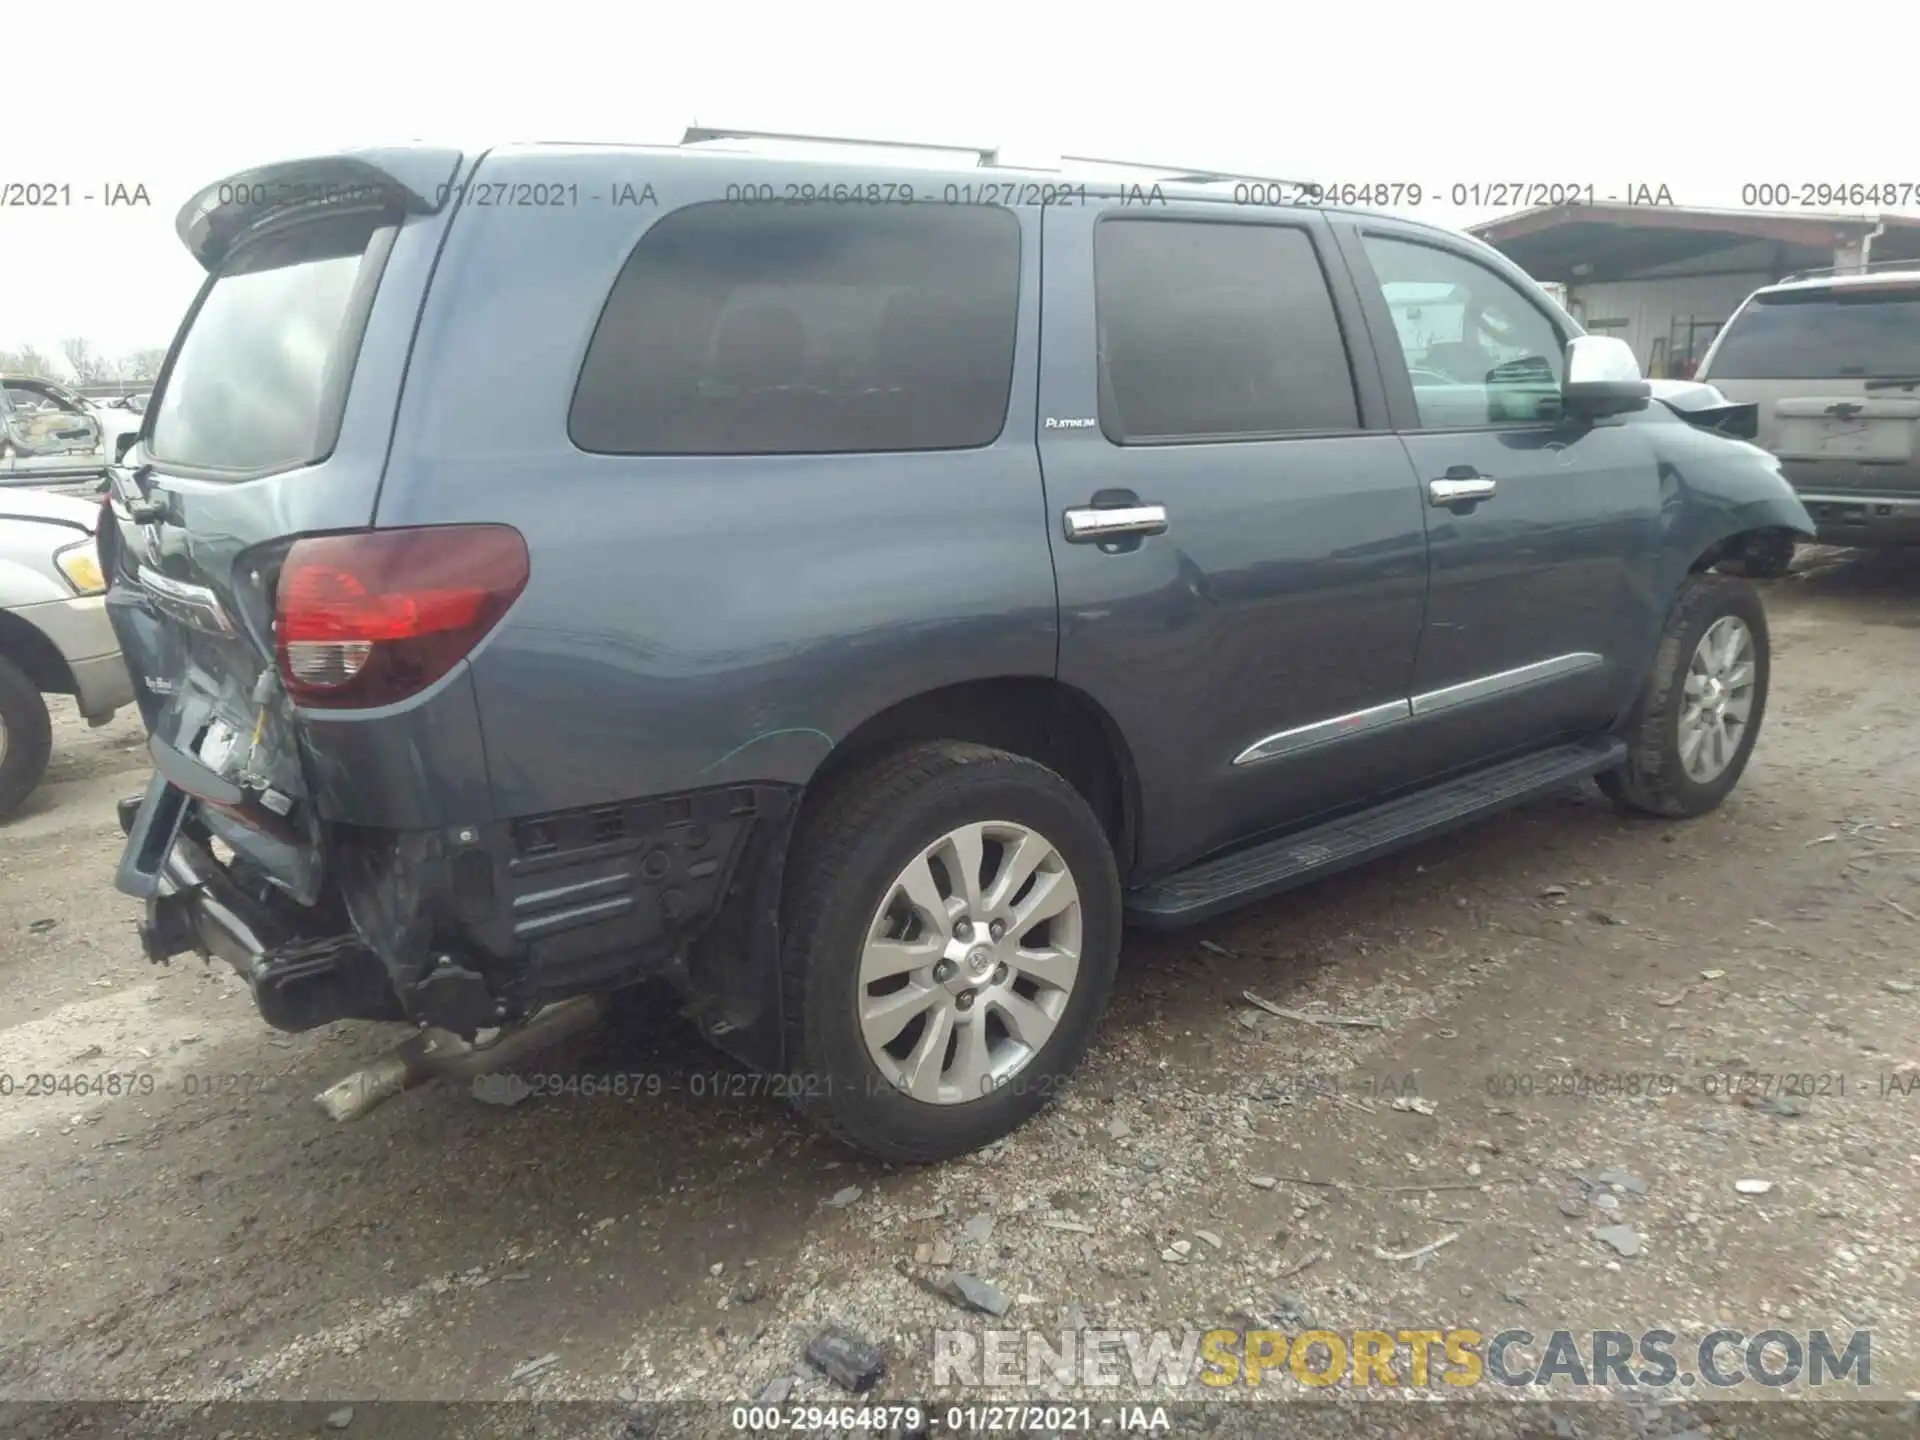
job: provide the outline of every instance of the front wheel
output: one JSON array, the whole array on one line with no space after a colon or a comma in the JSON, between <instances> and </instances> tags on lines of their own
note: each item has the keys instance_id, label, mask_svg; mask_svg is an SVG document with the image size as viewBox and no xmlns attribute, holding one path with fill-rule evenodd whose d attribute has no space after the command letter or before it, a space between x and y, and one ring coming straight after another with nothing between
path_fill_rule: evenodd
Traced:
<instances>
[{"instance_id":1,"label":"front wheel","mask_svg":"<svg viewBox=\"0 0 1920 1440\"><path fill-rule=\"evenodd\" d=\"M1665 817L1692 817L1718 807L1743 774L1761 725L1769 683L1769 637L1764 608L1754 587L1744 579L1714 574L1689 574L1677 595L1644 690L1622 734L1631 748L1624 766L1596 777L1602 791L1623 808Z\"/></svg>"},{"instance_id":2,"label":"front wheel","mask_svg":"<svg viewBox=\"0 0 1920 1440\"><path fill-rule=\"evenodd\" d=\"M939 741L894 751L833 780L808 805L784 884L783 1002L794 1095L802 1110L835 1137L886 1160L917 1164L965 1154L1011 1132L1050 1101L1082 1056L1111 989L1120 940L1122 896L1106 832L1084 799L1061 777L1035 761L975 744Z\"/></svg>"}]
</instances>

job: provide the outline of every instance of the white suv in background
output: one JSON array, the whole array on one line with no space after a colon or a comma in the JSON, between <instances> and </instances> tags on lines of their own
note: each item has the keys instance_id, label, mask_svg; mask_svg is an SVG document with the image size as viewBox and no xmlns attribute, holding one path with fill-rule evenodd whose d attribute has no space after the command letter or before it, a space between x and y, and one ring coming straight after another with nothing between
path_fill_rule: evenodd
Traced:
<instances>
[{"instance_id":1,"label":"white suv in background","mask_svg":"<svg viewBox=\"0 0 1920 1440\"><path fill-rule=\"evenodd\" d=\"M1847 546L1920 544L1920 262L1900 262L1902 267L1792 279L1756 290L1720 331L1696 374L1731 400L1757 406L1757 442L1780 459L1784 472L1817 523L1821 542ZM1783 572L1791 554L1778 558Z\"/></svg>"}]
</instances>

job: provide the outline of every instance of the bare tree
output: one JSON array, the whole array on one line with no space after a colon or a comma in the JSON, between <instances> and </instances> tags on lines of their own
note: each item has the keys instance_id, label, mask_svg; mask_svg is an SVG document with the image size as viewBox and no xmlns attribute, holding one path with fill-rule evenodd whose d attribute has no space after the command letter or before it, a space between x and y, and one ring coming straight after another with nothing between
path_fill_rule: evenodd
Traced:
<instances>
[{"instance_id":1,"label":"bare tree","mask_svg":"<svg viewBox=\"0 0 1920 1440\"><path fill-rule=\"evenodd\" d=\"M29 376L52 378L52 366L49 358L29 343L14 350L0 351L0 372Z\"/></svg>"},{"instance_id":2,"label":"bare tree","mask_svg":"<svg viewBox=\"0 0 1920 1440\"><path fill-rule=\"evenodd\" d=\"M133 351L121 361L120 373L123 378L137 382L150 383L156 379L166 354L166 347L149 347Z\"/></svg>"},{"instance_id":3,"label":"bare tree","mask_svg":"<svg viewBox=\"0 0 1920 1440\"><path fill-rule=\"evenodd\" d=\"M110 364L94 352L90 342L82 337L72 337L63 340L61 346L62 352L74 374L75 381L82 384L93 383L112 377L112 368Z\"/></svg>"}]
</instances>

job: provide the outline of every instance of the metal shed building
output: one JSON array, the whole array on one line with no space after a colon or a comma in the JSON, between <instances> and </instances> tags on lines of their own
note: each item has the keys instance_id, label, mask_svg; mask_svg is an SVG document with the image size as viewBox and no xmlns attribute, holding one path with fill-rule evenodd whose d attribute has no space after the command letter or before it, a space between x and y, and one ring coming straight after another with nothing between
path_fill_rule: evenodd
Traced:
<instances>
[{"instance_id":1,"label":"metal shed building","mask_svg":"<svg viewBox=\"0 0 1920 1440\"><path fill-rule=\"evenodd\" d=\"M1892 260L1920 260L1920 216L1844 215L1813 212L1715 210L1606 203L1535 208L1469 227L1470 232L1503 252L1538 280L1567 286L1568 307L1589 331L1626 339L1649 376L1689 376L1720 327L1752 290L1799 272L1822 269L1855 270Z\"/></svg>"}]
</instances>

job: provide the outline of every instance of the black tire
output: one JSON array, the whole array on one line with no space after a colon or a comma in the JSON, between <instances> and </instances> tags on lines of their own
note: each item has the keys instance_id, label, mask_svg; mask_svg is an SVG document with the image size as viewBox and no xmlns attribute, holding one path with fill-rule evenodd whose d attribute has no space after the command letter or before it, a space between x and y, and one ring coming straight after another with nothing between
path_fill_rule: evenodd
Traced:
<instances>
[{"instance_id":1,"label":"black tire","mask_svg":"<svg viewBox=\"0 0 1920 1440\"><path fill-rule=\"evenodd\" d=\"M1725 574L1756 580L1778 579L1789 573L1797 548L1796 538L1788 533L1775 533L1751 539L1742 556L1722 562L1718 567Z\"/></svg>"},{"instance_id":2,"label":"black tire","mask_svg":"<svg viewBox=\"0 0 1920 1440\"><path fill-rule=\"evenodd\" d=\"M792 1096L803 1113L836 1139L891 1162L926 1163L969 1153L1014 1130L1045 1106L1082 1057L1111 990L1121 936L1121 890L1107 834L1083 797L1055 772L1029 759L968 742L931 742L894 750L829 781L801 819L783 885L782 995ZM1081 959L1063 1009L1050 1035L1007 1084L974 1100L942 1104L918 1100L891 1085L869 1054L858 1020L859 969L868 926L902 868L919 852L961 826L993 819L1028 826L1050 842L1070 871L1081 901Z\"/></svg>"},{"instance_id":3,"label":"black tire","mask_svg":"<svg viewBox=\"0 0 1920 1440\"><path fill-rule=\"evenodd\" d=\"M1765 611L1757 592L1746 579L1710 573L1688 575L1676 596L1644 690L1621 733L1630 748L1625 765L1595 777L1603 793L1624 809L1667 818L1694 817L1717 808L1738 782L1746 766L1763 721L1769 683L1770 647ZM1752 699L1748 717L1729 765L1710 781L1701 784L1687 774L1680 755L1679 721L1685 706L1684 682L1696 648L1711 625L1730 615L1745 623L1754 643Z\"/></svg>"},{"instance_id":4,"label":"black tire","mask_svg":"<svg viewBox=\"0 0 1920 1440\"><path fill-rule=\"evenodd\" d=\"M4 724L4 748L0 750L0 820L12 815L38 786L47 768L51 751L51 720L44 698L30 679L11 661L0 655L0 723Z\"/></svg>"}]
</instances>

